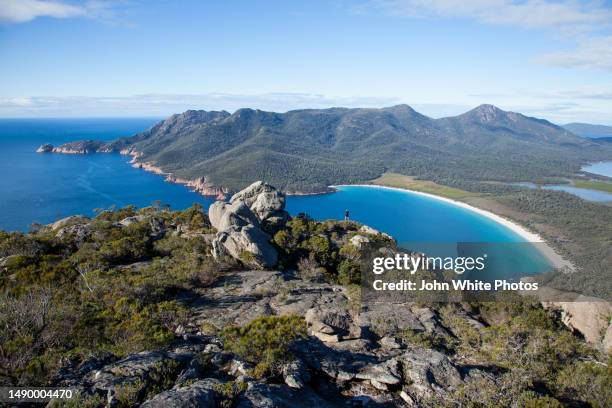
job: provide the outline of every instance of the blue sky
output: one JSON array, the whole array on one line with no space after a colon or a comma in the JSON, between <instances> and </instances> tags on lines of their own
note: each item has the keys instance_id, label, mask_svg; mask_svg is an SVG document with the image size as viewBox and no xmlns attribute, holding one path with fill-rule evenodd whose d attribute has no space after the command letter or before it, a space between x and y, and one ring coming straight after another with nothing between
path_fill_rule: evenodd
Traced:
<instances>
[{"instance_id":1,"label":"blue sky","mask_svg":"<svg viewBox=\"0 0 612 408\"><path fill-rule=\"evenodd\" d=\"M563 0L452 0L168 1L148 0L86 1L0 0L0 117L161 116L189 109L234 109L249 107L280 111L304 107L355 106L380 107L406 102L423 113L436 117L460 113L485 102L561 123L576 121L612 124L612 2Z\"/></svg>"}]
</instances>

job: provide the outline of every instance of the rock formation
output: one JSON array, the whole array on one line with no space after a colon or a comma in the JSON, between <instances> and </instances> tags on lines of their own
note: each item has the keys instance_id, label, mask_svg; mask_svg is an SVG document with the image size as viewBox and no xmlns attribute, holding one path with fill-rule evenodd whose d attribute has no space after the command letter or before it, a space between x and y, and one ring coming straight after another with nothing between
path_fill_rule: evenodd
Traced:
<instances>
[{"instance_id":1,"label":"rock formation","mask_svg":"<svg viewBox=\"0 0 612 408\"><path fill-rule=\"evenodd\" d=\"M209 217L212 226L216 228L218 232L213 243L213 253L216 258L228 255L250 266L258 268L268 268L276 265L278 257L277 251L270 242L270 234L285 223L289 218L288 213L284 210L285 198L283 194L268 184L258 181L232 196L229 202L217 201L210 206Z\"/></svg>"},{"instance_id":2,"label":"rock formation","mask_svg":"<svg viewBox=\"0 0 612 408\"><path fill-rule=\"evenodd\" d=\"M35 151L38 153L50 153L53 151L54 147L53 145L49 144L43 144Z\"/></svg>"}]
</instances>

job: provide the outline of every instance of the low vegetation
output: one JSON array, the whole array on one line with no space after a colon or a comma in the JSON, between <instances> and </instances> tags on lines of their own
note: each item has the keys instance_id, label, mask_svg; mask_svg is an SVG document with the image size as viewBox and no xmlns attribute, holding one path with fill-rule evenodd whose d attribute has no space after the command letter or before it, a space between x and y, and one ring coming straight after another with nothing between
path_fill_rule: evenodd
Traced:
<instances>
[{"instance_id":1,"label":"low vegetation","mask_svg":"<svg viewBox=\"0 0 612 408\"><path fill-rule=\"evenodd\" d=\"M417 179L413 177L395 173L386 173L381 176L371 181L372 184L391 187L407 189L436 195L452 199L462 199L468 197L478 196L478 193L474 193L456 188L446 186L430 181Z\"/></svg>"},{"instance_id":2,"label":"low vegetation","mask_svg":"<svg viewBox=\"0 0 612 408\"><path fill-rule=\"evenodd\" d=\"M233 352L248 362L254 365L253 374L257 379L267 375L278 375L284 363L290 362L291 356L288 348L295 340L306 337L306 324L303 318L298 316L262 316L241 327L227 327L222 332L225 349Z\"/></svg>"},{"instance_id":3,"label":"low vegetation","mask_svg":"<svg viewBox=\"0 0 612 408\"><path fill-rule=\"evenodd\" d=\"M142 209L128 208L101 212L92 220L71 219L53 227L39 226L29 233L0 233L0 384L6 385L50 386L67 361L80 362L91 356L103 356L109 353L119 356L167 347L177 339L175 333L190 317L189 301L229 270L242 268L239 262L225 263L211 257L211 228L207 217L198 206L174 213L161 205ZM438 330L402 330L394 334L384 330L367 334L374 343L385 336L394 335L408 349L422 347L441 351L463 369L477 368L482 374L456 388L448 395L436 394L423 406L500 406L550 407L565 406L604 407L612 405L612 360L587 344L564 326L557 314L528 299L517 298L510 302L446 304L426 304L434 313ZM348 221L317 222L302 213L290 221L274 235L273 242L280 252L280 270L295 270L299 278L320 282L325 281L346 286L347 308L358 313L361 261L367 246L395 248L393 240L383 235L364 232L359 224ZM223 349L250 365L249 374L255 378L272 383L282 381L282 367L294 358L291 347L307 336L307 326L302 316L260 316L240 326L220 327L210 331L222 339ZM134 406L143 401L142 386L129 383L117 389L116 398L121 406ZM219 383L216 391L223 396L223 405L229 407L246 388L243 382ZM171 367L171 382L160 374L154 385L156 392L171 388L180 369ZM80 402L98 406L104 402L95 398ZM543 214L548 216L564 210L548 208ZM518 201L524 205L535 205L531 198ZM358 235L367 238L368 242L352 239Z\"/></svg>"},{"instance_id":4,"label":"low vegetation","mask_svg":"<svg viewBox=\"0 0 612 408\"><path fill-rule=\"evenodd\" d=\"M588 180L574 179L576 180L572 180L572 184L576 187L581 188L602 191L612 193L612 183L600 181Z\"/></svg>"},{"instance_id":5,"label":"low vegetation","mask_svg":"<svg viewBox=\"0 0 612 408\"><path fill-rule=\"evenodd\" d=\"M192 289L212 283L222 266L213 261L204 237L209 228L206 217L198 206L178 213L152 207L140 210L129 207L115 211L105 211L86 224L65 225L53 231L50 227L39 228L29 234L0 232L0 287L0 377L3 383L30 385L43 385L49 382L63 358L77 359L108 352L121 356L166 345L174 339L174 330L186 320L187 310L180 299ZM160 233L164 229L179 224L194 235L189 237ZM135 217L130 225L122 226L117 222L128 217Z\"/></svg>"},{"instance_id":6,"label":"low vegetation","mask_svg":"<svg viewBox=\"0 0 612 408\"><path fill-rule=\"evenodd\" d=\"M607 358L588 346L563 325L555 313L544 309L536 302L521 298L506 302L497 302L466 304L451 304L436 307L443 326L449 331L445 334L438 332L404 332L401 337L408 344L440 350L465 365L482 367L491 374L462 385L449 397L433 401L435 406L505 407L510 406L539 407L583 406L596 407L606 407L612 405L612 355ZM472 316L478 317L481 327L466 318L466 311Z\"/></svg>"}]
</instances>

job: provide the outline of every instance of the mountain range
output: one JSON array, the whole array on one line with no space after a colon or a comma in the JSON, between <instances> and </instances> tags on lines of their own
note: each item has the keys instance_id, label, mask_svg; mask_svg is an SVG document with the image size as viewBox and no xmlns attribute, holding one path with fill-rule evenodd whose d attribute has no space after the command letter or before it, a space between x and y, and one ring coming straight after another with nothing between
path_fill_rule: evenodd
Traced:
<instances>
[{"instance_id":1,"label":"mountain range","mask_svg":"<svg viewBox=\"0 0 612 408\"><path fill-rule=\"evenodd\" d=\"M132 154L138 162L185 180L205 178L207 183L235 191L255 180L264 179L288 192L319 192L334 184L360 182L375 178L386 172L395 172L449 183L456 179L480 181L522 181L545 177L569 176L579 171L582 163L612 158L612 145L592 139L586 139L548 121L502 110L492 105L482 105L459 116L436 119L424 116L405 104L379 109L348 108L308 109L278 113L245 108L235 112L191 110L173 115L141 133L108 143L85 141L60 146L56 151L79 150L79 146L86 146L83 152L120 152Z\"/></svg>"}]
</instances>

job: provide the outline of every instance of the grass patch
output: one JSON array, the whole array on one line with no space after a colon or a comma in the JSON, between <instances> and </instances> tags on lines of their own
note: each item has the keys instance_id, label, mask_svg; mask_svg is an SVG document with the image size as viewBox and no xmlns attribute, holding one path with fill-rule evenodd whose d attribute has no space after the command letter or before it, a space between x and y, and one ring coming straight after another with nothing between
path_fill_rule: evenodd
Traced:
<instances>
[{"instance_id":1,"label":"grass patch","mask_svg":"<svg viewBox=\"0 0 612 408\"><path fill-rule=\"evenodd\" d=\"M612 193L612 183L602 182L603 181L581 180L573 180L573 184L575 187L600 191Z\"/></svg>"},{"instance_id":2,"label":"grass patch","mask_svg":"<svg viewBox=\"0 0 612 408\"><path fill-rule=\"evenodd\" d=\"M372 184L384 186L400 188L418 191L453 199L461 199L480 195L478 194L463 190L438 184L434 182L425 180L418 180L411 176L408 176L395 173L386 173L381 176L371 181Z\"/></svg>"}]
</instances>

